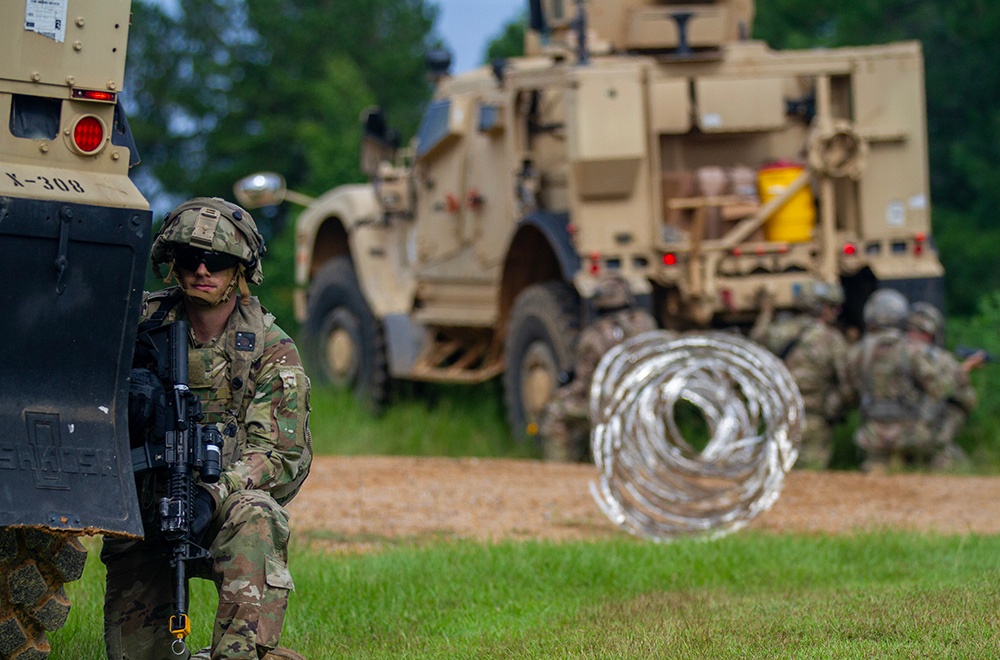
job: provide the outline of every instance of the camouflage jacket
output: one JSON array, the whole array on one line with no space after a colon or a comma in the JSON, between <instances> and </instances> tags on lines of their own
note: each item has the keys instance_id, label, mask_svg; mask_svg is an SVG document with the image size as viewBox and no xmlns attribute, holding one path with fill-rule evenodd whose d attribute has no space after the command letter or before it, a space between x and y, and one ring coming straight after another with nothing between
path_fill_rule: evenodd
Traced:
<instances>
[{"instance_id":1,"label":"camouflage jacket","mask_svg":"<svg viewBox=\"0 0 1000 660\"><path fill-rule=\"evenodd\" d=\"M883 329L868 334L848 351L848 365L851 383L859 398L862 420L881 422L934 422L943 414L945 405L951 400L964 407L975 405L974 395L955 359L938 347L910 339L897 329Z\"/></svg>"},{"instance_id":2,"label":"camouflage jacket","mask_svg":"<svg viewBox=\"0 0 1000 660\"><path fill-rule=\"evenodd\" d=\"M590 383L597 365L606 352L623 341L646 331L655 330L657 326L654 318L645 311L636 309L626 309L600 316L580 333L576 348L574 390L579 390L582 395L589 396Z\"/></svg>"},{"instance_id":3,"label":"camouflage jacket","mask_svg":"<svg viewBox=\"0 0 1000 660\"><path fill-rule=\"evenodd\" d=\"M755 324L750 336L783 360L793 377L802 395L806 411L831 419L839 417L852 397L852 391L847 379L847 343L840 331L809 314L802 314L772 322L769 316L763 322Z\"/></svg>"},{"instance_id":4,"label":"camouflage jacket","mask_svg":"<svg viewBox=\"0 0 1000 660\"><path fill-rule=\"evenodd\" d=\"M308 474L312 457L311 433L308 426L310 385L293 342L254 296L247 305L238 302L222 335L209 344L197 344L192 331L189 342L189 387L200 399L206 422L217 425L224 438L222 454L223 473L217 484L206 486L219 503L230 493L241 490L259 489L268 492L282 505L295 495ZM159 321L167 324L185 316L179 287L172 287L162 291L144 295L141 316L142 321L148 320L161 306L170 310Z\"/></svg>"}]
</instances>

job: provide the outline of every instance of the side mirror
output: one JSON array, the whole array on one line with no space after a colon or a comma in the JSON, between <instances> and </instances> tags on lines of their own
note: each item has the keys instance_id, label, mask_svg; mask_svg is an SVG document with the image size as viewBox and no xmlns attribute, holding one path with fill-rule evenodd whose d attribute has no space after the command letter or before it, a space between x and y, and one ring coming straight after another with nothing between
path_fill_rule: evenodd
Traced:
<instances>
[{"instance_id":1,"label":"side mirror","mask_svg":"<svg viewBox=\"0 0 1000 660\"><path fill-rule=\"evenodd\" d=\"M362 115L363 130L360 165L362 172L371 179L377 174L380 163L393 160L400 145L401 139L398 131L389 127L380 108L375 107L365 110Z\"/></svg>"},{"instance_id":2,"label":"side mirror","mask_svg":"<svg viewBox=\"0 0 1000 660\"><path fill-rule=\"evenodd\" d=\"M248 209L279 205L284 201L287 193L285 180L281 175L273 172L262 172L250 175L241 179L235 183L233 189L236 199L244 208Z\"/></svg>"}]
</instances>

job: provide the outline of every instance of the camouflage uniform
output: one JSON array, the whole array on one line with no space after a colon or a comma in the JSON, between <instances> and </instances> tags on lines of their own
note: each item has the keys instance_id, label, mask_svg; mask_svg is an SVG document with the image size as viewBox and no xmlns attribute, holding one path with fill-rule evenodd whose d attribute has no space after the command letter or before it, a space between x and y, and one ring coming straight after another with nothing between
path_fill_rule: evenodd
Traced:
<instances>
[{"instance_id":1,"label":"camouflage uniform","mask_svg":"<svg viewBox=\"0 0 1000 660\"><path fill-rule=\"evenodd\" d=\"M939 391L946 398L933 404L942 411L932 418L932 431L936 438L934 455L929 458L931 467L944 469L966 461L967 457L955 441L956 436L964 425L968 415L976 406L978 402L977 394L961 364L950 352L934 344L926 344L924 350L929 354L927 359L934 365L934 369L938 375ZM929 415L935 415L932 409Z\"/></svg>"},{"instance_id":2,"label":"camouflage uniform","mask_svg":"<svg viewBox=\"0 0 1000 660\"><path fill-rule=\"evenodd\" d=\"M956 417L948 411L949 399L967 410L975 405L975 396L961 368L951 356L931 343L908 336L901 329L909 312L906 300L897 292L880 288L865 305L865 319L870 331L849 351L848 360L851 383L860 401L861 422L855 434L855 442L866 455L864 470L907 463L943 465L954 459L952 437L957 430ZM914 303L914 309L919 310L922 303Z\"/></svg>"},{"instance_id":3,"label":"camouflage uniform","mask_svg":"<svg viewBox=\"0 0 1000 660\"><path fill-rule=\"evenodd\" d=\"M214 581L220 594L213 634L212 658L259 658L278 645L289 593L294 587L286 562L289 535L288 512L282 507L294 497L308 473L311 462L311 437L308 425L310 385L293 342L255 298L239 298L221 335L209 343L197 343L192 327L189 342L189 386L201 402L206 423L215 424L223 435L222 474L218 484L198 484L210 493L216 506L204 540L212 558L189 563L189 575ZM105 539L102 558L107 567L107 590L105 602L105 639L109 659L174 658L167 623L173 607L173 570L158 527L156 505L165 488L165 474L153 472L142 475L139 489L146 536L141 540ZM180 288L174 287L144 297L141 320L167 324L186 317Z\"/></svg>"},{"instance_id":4,"label":"camouflage uniform","mask_svg":"<svg viewBox=\"0 0 1000 660\"><path fill-rule=\"evenodd\" d=\"M941 366L932 350L907 338L899 328L881 328L867 334L849 350L848 363L851 382L859 397L861 421L855 435L855 443L866 455L866 468L902 461L928 462L943 448L937 427L944 412L945 401L954 390L954 374L940 371Z\"/></svg>"},{"instance_id":5,"label":"camouflage uniform","mask_svg":"<svg viewBox=\"0 0 1000 660\"><path fill-rule=\"evenodd\" d=\"M589 401L591 380L598 363L606 352L626 339L657 328L656 322L647 312L636 309L623 309L599 317L581 332L576 349L574 379L559 389L544 410L539 430L546 459L556 461L574 461L582 459L586 452L586 437L589 433Z\"/></svg>"},{"instance_id":6,"label":"camouflage uniform","mask_svg":"<svg viewBox=\"0 0 1000 660\"><path fill-rule=\"evenodd\" d=\"M817 316L815 312L803 313L775 320L770 307L765 307L750 333L750 337L782 359L800 390L804 402L805 424L796 464L798 468L822 469L828 466L832 450L832 437L831 422L842 417L852 395L847 376L847 343L840 331Z\"/></svg>"},{"instance_id":7,"label":"camouflage uniform","mask_svg":"<svg viewBox=\"0 0 1000 660\"><path fill-rule=\"evenodd\" d=\"M938 443L937 453L930 459L931 466L937 468L948 468L968 460L964 452L954 440L964 424L968 415L977 405L977 395L969 380L968 372L954 355L935 343L940 340L944 322L941 312L928 303L914 302L911 308L908 324L910 340L923 347L929 355L928 359L933 363L941 381L941 391L947 392L946 399L937 405L941 408L940 414L935 415L931 426Z\"/></svg>"}]
</instances>

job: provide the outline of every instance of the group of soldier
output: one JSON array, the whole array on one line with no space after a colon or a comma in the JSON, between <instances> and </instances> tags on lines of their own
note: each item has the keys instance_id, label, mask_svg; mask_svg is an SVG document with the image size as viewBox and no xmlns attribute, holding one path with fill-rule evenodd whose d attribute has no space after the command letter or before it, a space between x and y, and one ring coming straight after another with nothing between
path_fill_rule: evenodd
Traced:
<instances>
[{"instance_id":1,"label":"group of soldier","mask_svg":"<svg viewBox=\"0 0 1000 660\"><path fill-rule=\"evenodd\" d=\"M806 418L796 468L819 469L829 467L834 449L833 428L857 407L858 424L853 437L865 471L879 472L910 466L941 470L963 466L969 460L954 439L978 401L968 373L984 363L984 353L977 353L961 361L941 346L944 318L935 306L922 302L910 303L902 293L890 288L875 290L863 308L864 331L856 341L849 342L836 324L845 298L840 285L816 282L795 291L796 313L776 315L773 296L763 289L759 296L760 313L748 336L782 359L801 391ZM598 317L579 334L575 379L559 390L543 413L539 430L546 460L578 460L586 455L590 378L603 353L627 338L657 327L652 315L634 308L624 282L613 277L600 284L592 300Z\"/></svg>"}]
</instances>

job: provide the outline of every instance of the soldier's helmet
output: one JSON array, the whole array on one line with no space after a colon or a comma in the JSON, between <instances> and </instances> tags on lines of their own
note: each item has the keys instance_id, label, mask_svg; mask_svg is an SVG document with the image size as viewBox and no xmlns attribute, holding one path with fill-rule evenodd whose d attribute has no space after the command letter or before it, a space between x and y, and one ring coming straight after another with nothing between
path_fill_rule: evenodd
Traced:
<instances>
[{"instance_id":1,"label":"soldier's helmet","mask_svg":"<svg viewBox=\"0 0 1000 660\"><path fill-rule=\"evenodd\" d=\"M864 305L863 316L866 326L874 328L902 327L906 320L909 310L909 303L903 294L893 289L879 289L872 294Z\"/></svg>"},{"instance_id":2,"label":"soldier's helmet","mask_svg":"<svg viewBox=\"0 0 1000 660\"><path fill-rule=\"evenodd\" d=\"M797 305L800 309L819 313L825 305L838 306L844 303L844 292L839 283L830 283L818 281L810 283L801 290L795 300Z\"/></svg>"},{"instance_id":3,"label":"soldier's helmet","mask_svg":"<svg viewBox=\"0 0 1000 660\"><path fill-rule=\"evenodd\" d=\"M236 256L242 265L245 278L251 283L260 284L263 279L261 257L266 250L265 243L251 215L241 207L220 198L198 197L184 202L170 212L165 218L161 229L154 240L151 253L152 266L158 276L163 277L160 266L172 262L176 249L186 246Z\"/></svg>"},{"instance_id":4,"label":"soldier's helmet","mask_svg":"<svg viewBox=\"0 0 1000 660\"><path fill-rule=\"evenodd\" d=\"M941 312L934 306L926 302L914 302L911 306L909 316L907 322L907 327L926 333L931 336L936 338L943 329L944 323L944 318Z\"/></svg>"},{"instance_id":5,"label":"soldier's helmet","mask_svg":"<svg viewBox=\"0 0 1000 660\"><path fill-rule=\"evenodd\" d=\"M614 276L602 280L596 287L592 300L595 307L601 310L612 310L626 307L631 304L631 295L626 281L620 277Z\"/></svg>"}]
</instances>

